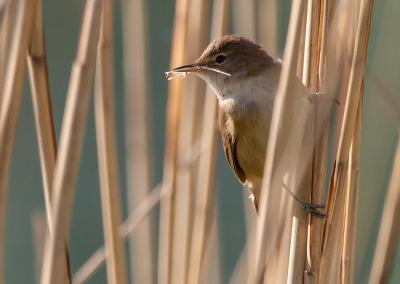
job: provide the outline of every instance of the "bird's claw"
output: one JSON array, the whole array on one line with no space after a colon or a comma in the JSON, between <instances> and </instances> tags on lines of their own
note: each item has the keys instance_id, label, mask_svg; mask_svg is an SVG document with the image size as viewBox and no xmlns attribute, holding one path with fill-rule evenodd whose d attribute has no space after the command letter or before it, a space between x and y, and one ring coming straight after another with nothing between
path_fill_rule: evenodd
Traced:
<instances>
[{"instance_id":1,"label":"bird's claw","mask_svg":"<svg viewBox=\"0 0 400 284\"><path fill-rule=\"evenodd\" d=\"M303 202L296 200L297 204L298 202L299 207L303 209L312 215L312 216L320 218L326 218L327 216L327 214L319 211L318 209L326 208L325 207L325 205L315 204Z\"/></svg>"},{"instance_id":2,"label":"bird's claw","mask_svg":"<svg viewBox=\"0 0 400 284\"><path fill-rule=\"evenodd\" d=\"M320 204L316 204L304 202L291 191L286 185L287 184L282 183L283 186L295 200L299 207L303 209L310 214L315 217L322 218L326 218L327 216L327 214L319 211L318 209L322 209L326 207L325 205Z\"/></svg>"}]
</instances>

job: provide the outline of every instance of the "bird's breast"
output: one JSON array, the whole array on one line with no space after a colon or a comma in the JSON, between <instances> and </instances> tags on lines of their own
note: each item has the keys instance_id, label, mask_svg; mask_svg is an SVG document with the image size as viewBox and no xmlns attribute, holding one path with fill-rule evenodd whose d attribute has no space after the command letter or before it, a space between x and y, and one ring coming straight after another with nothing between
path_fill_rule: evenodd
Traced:
<instances>
[{"instance_id":1,"label":"bird's breast","mask_svg":"<svg viewBox=\"0 0 400 284\"><path fill-rule=\"evenodd\" d=\"M246 176L246 179L251 181L256 178L262 178L265 161L269 129L269 117L267 113L252 113L246 117L242 117L234 122L234 127L237 134L237 158Z\"/></svg>"}]
</instances>

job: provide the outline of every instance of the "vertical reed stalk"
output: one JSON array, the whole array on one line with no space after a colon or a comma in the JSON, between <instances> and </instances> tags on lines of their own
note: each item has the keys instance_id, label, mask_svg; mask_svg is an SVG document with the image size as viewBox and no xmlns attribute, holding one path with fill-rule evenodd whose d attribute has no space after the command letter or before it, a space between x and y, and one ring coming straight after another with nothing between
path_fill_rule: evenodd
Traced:
<instances>
[{"instance_id":1,"label":"vertical reed stalk","mask_svg":"<svg viewBox=\"0 0 400 284\"><path fill-rule=\"evenodd\" d=\"M0 0L0 26L4 15L8 1L9 0Z\"/></svg>"},{"instance_id":2,"label":"vertical reed stalk","mask_svg":"<svg viewBox=\"0 0 400 284\"><path fill-rule=\"evenodd\" d=\"M114 87L113 78L113 14L112 0L104 0L102 10L101 23L97 53L96 78L95 103L95 111L96 131L100 182L104 237L107 257L107 283L120 284L127 283L126 274L126 268L125 259L123 251L123 242L118 230L121 222L121 211L119 186L118 167L116 136L114 116L114 100L113 91Z\"/></svg>"},{"instance_id":3,"label":"vertical reed stalk","mask_svg":"<svg viewBox=\"0 0 400 284\"><path fill-rule=\"evenodd\" d=\"M314 103L310 146L312 144L312 160L309 171L309 178L307 182L310 189L310 202L313 204L323 204L326 173L327 145L327 127L331 103L330 98L322 98L320 103L317 97ZM310 0L308 3L305 39L304 60L302 76L303 82L306 86L314 92L320 92L319 83L319 66L322 60L321 44L323 35L325 18L324 11L326 11L325 5L323 0ZM306 271L312 273L304 273L304 281L307 283L316 283L318 279L323 223L323 219L310 216L309 218L307 242L307 252Z\"/></svg>"},{"instance_id":4,"label":"vertical reed stalk","mask_svg":"<svg viewBox=\"0 0 400 284\"><path fill-rule=\"evenodd\" d=\"M297 58L297 54L299 43L299 39L302 17L304 13L304 1L297 0L292 2L292 7L287 39L284 58L281 75L273 112L267 149L267 156L264 173L263 187L262 189L259 214L257 222L257 229L254 248L248 281L249 284L258 283L265 266L269 261L272 256L271 254L277 243L277 234L269 230L273 228L272 224L276 224L276 212L279 212L281 188L282 166L277 155L279 138L283 135L279 130L283 121L285 104L287 104L289 100L290 91L293 90L293 81L295 78Z\"/></svg>"},{"instance_id":5,"label":"vertical reed stalk","mask_svg":"<svg viewBox=\"0 0 400 284\"><path fill-rule=\"evenodd\" d=\"M246 236L246 244L237 263L233 274L230 279L230 282L241 283L244 281L245 277L248 273L249 267L249 258L248 254L252 251L251 245L254 243L249 240L253 240L253 235L255 231L256 221L256 215L249 199L249 194L246 186L244 186L243 195L243 203L247 235ZM255 1L253 0L247 1L235 0L232 5L233 13L233 33L245 36L253 40L256 38L255 11ZM266 24L265 21L259 21L259 29L268 33L269 30L274 28L269 26L260 26ZM264 12L259 16L265 17L266 7L261 5L260 9ZM268 40L276 42L276 38L269 38ZM267 1L267 3L271 3L274 1ZM269 52L268 48L266 52Z\"/></svg>"},{"instance_id":6,"label":"vertical reed stalk","mask_svg":"<svg viewBox=\"0 0 400 284\"><path fill-rule=\"evenodd\" d=\"M320 9L320 0L309 0L307 4L307 10L304 33L304 51L302 66L302 83L310 89L316 90L316 83L318 68L319 29ZM310 251L312 245L311 240L310 220L314 219L298 212L297 215L299 219L292 224L292 236L297 242L296 247L300 256L295 255L295 262L293 265L293 277L289 272L288 279L288 283L303 281L309 283L311 274L300 272L305 270L305 266L311 266ZM314 168L312 163L306 163L307 168L299 178L301 192L297 192L299 197L306 202L311 199L310 194L313 189L313 172ZM304 153L313 153L319 145L320 137L315 132L319 131L313 127L317 118L315 116L311 119L308 131L304 138L305 140L301 151ZM304 167L304 160L299 160L298 170ZM318 244L318 237L313 236L313 241L316 240ZM296 207L295 212L302 209ZM318 190L323 193L323 187ZM295 225L297 224L302 227L296 228ZM303 251L306 247L308 251ZM306 254L303 259L303 253Z\"/></svg>"},{"instance_id":7,"label":"vertical reed stalk","mask_svg":"<svg viewBox=\"0 0 400 284\"><path fill-rule=\"evenodd\" d=\"M141 202L130 215L121 225L119 229L119 232L122 238L126 238L132 234L139 226L161 199L168 193L166 189L160 185L159 185L151 191ZM73 283L85 283L97 270L104 261L105 259L105 252L104 247L99 247L92 255L81 267L75 274L73 278Z\"/></svg>"},{"instance_id":8,"label":"vertical reed stalk","mask_svg":"<svg viewBox=\"0 0 400 284\"><path fill-rule=\"evenodd\" d=\"M256 18L255 11L256 13L255 6L255 0L246 1L236 0L232 0L233 28L233 32L240 35L245 36L253 40L257 39L256 38L256 33L255 18ZM267 31L271 31L272 27L268 25L265 26L261 25L266 23L264 21L260 21L260 26L260 30ZM261 7L260 9L261 13L267 12ZM272 41L276 40L276 38L268 38ZM275 1L263 1L271 3ZM262 15L263 19L266 16ZM268 21L272 21L269 18ZM268 53L270 51L267 49Z\"/></svg>"},{"instance_id":9,"label":"vertical reed stalk","mask_svg":"<svg viewBox=\"0 0 400 284\"><path fill-rule=\"evenodd\" d=\"M216 155L216 125L217 101L209 89L207 89L204 107L203 121L201 139L201 149L205 149L200 157L199 166L199 170L197 178L195 205L195 213L194 217L192 241L191 246L189 264L189 279L188 283L196 284L197 283L202 283L204 272L204 263L206 246L211 228L211 222L215 204L214 186ZM211 32L211 41L227 32L228 18L228 0L219 0L214 2Z\"/></svg>"},{"instance_id":10,"label":"vertical reed stalk","mask_svg":"<svg viewBox=\"0 0 400 284\"><path fill-rule=\"evenodd\" d=\"M48 224L51 232L53 229L51 211L51 186L56 159L56 142L53 117L48 77L47 60L43 28L42 1L38 0L38 4L36 10L34 28L29 48L27 60L31 89L35 120L36 129L39 148L42 176L44 191L44 197Z\"/></svg>"},{"instance_id":11,"label":"vertical reed stalk","mask_svg":"<svg viewBox=\"0 0 400 284\"><path fill-rule=\"evenodd\" d=\"M152 143L150 134L151 126L149 119L150 94L148 86L148 68L149 64L147 53L147 1L139 0L124 0L122 4L124 68L125 102L126 156L128 196L128 210L131 214L147 195L151 188L152 161L151 148ZM135 283L155 283L155 273L154 222L153 217L150 213L140 224L135 235L131 236L129 241L131 264L131 281Z\"/></svg>"},{"instance_id":12,"label":"vertical reed stalk","mask_svg":"<svg viewBox=\"0 0 400 284\"><path fill-rule=\"evenodd\" d=\"M176 179L178 163L178 143L180 119L183 88L183 80L174 80L169 83L167 112L165 154L163 183L166 188L170 189L165 197L161 200L160 219L159 242L158 284L167 284L171 283L172 269L173 239L174 217L176 186ZM171 67L183 65L185 57L187 28L189 9L189 0L176 0L174 31L172 46L171 63Z\"/></svg>"},{"instance_id":13,"label":"vertical reed stalk","mask_svg":"<svg viewBox=\"0 0 400 284\"><path fill-rule=\"evenodd\" d=\"M27 53L33 25L35 9L37 2L34 0L20 0L17 7L16 23L13 29L12 42L10 45L10 49L7 62L7 69L1 91L2 94L0 106L0 200L0 283L4 282L4 265L5 249L4 242L5 238L6 204L7 189L10 170L11 157L15 132L22 96L25 68L25 57Z\"/></svg>"},{"instance_id":14,"label":"vertical reed stalk","mask_svg":"<svg viewBox=\"0 0 400 284\"><path fill-rule=\"evenodd\" d=\"M272 56L277 57L279 56L279 15L280 17L279 9L279 5L280 1L276 0L259 0L259 12L258 16L259 22L259 36L260 42Z\"/></svg>"},{"instance_id":15,"label":"vertical reed stalk","mask_svg":"<svg viewBox=\"0 0 400 284\"><path fill-rule=\"evenodd\" d=\"M70 83L61 132L60 143L58 157L56 164L52 186L53 192L52 209L54 224L54 234L47 235L41 281L42 284L59 283L64 283L62 271L62 253L68 235L76 181L86 125L86 121L93 80L94 69L99 35L102 1L92 0L87 0L84 13L80 40L76 60L72 68Z\"/></svg>"},{"instance_id":16,"label":"vertical reed stalk","mask_svg":"<svg viewBox=\"0 0 400 284\"><path fill-rule=\"evenodd\" d=\"M27 56L27 62L29 74L34 112L36 129L39 148L44 194L47 222L50 234L53 234L53 217L51 214L51 185L53 177L56 160L56 142L53 117L50 94L47 64L47 60L43 27L42 1L38 0L36 10L33 31ZM69 279L69 259L67 246L65 243L65 250L63 258L63 273L65 278Z\"/></svg>"},{"instance_id":17,"label":"vertical reed stalk","mask_svg":"<svg viewBox=\"0 0 400 284\"><path fill-rule=\"evenodd\" d=\"M172 283L183 284L188 283L190 244L192 236L193 224L194 203L198 168L197 159L187 167L179 166L177 173L176 195L174 222L174 234L172 278ZM182 99L182 103L180 116L185 119L180 119L178 142L178 159L179 163L188 157L192 157L198 149L198 142L201 130L201 124L202 110L204 98L204 84L197 78L184 80ZM204 19L208 19L207 14L208 6L206 1L193 0L189 8L189 12L187 32L187 42L184 63L194 62L200 54L205 45L208 31L208 25L204 23Z\"/></svg>"},{"instance_id":18,"label":"vertical reed stalk","mask_svg":"<svg viewBox=\"0 0 400 284\"><path fill-rule=\"evenodd\" d=\"M331 184L332 192L330 192L328 207L328 216L326 222L324 236L324 241L319 279L326 281L338 281L340 265L344 235L343 219L344 217L345 183L349 165L350 146L355 132L357 112L354 111L359 104L362 96L361 88L363 83L367 52L372 10L373 4L373 0L362 0L360 10L358 21L352 62L347 92L346 101L342 123L336 160L336 166L334 176ZM354 144L353 147L359 147Z\"/></svg>"},{"instance_id":19,"label":"vertical reed stalk","mask_svg":"<svg viewBox=\"0 0 400 284\"><path fill-rule=\"evenodd\" d=\"M344 239L342 256L341 275L341 283L353 283L354 258L357 222L357 209L359 185L359 165L360 155L359 151L362 113L362 99L361 97L357 110L356 122L354 135L350 146L349 165L347 176L348 181L347 182L345 206L344 231ZM359 92L364 92L364 85Z\"/></svg>"},{"instance_id":20,"label":"vertical reed stalk","mask_svg":"<svg viewBox=\"0 0 400 284\"><path fill-rule=\"evenodd\" d=\"M4 62L0 66L0 90L3 90L4 81L7 68L7 64L9 56L11 43L12 43L12 32L15 25L16 11L18 5L18 1L6 1L0 9L3 11L0 10L0 62ZM0 91L0 101L3 94Z\"/></svg>"},{"instance_id":21,"label":"vertical reed stalk","mask_svg":"<svg viewBox=\"0 0 400 284\"><path fill-rule=\"evenodd\" d=\"M394 158L391 177L383 209L378 237L369 280L369 284L380 283L388 283L394 266L395 256L398 247L400 231L400 173L400 140L399 138Z\"/></svg>"}]
</instances>

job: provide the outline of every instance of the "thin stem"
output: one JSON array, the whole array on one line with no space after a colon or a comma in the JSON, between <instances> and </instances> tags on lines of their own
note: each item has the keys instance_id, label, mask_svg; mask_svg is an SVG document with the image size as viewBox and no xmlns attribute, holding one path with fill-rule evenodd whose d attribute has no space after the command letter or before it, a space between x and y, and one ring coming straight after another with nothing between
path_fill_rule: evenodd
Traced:
<instances>
[{"instance_id":1,"label":"thin stem","mask_svg":"<svg viewBox=\"0 0 400 284\"><path fill-rule=\"evenodd\" d=\"M126 159L127 177L128 212L133 213L136 208L151 190L152 169L151 138L151 123L149 119L151 102L148 81L149 62L147 56L147 32L147 9L148 1L140 0L125 0L121 2L122 8L124 68L125 102ZM140 224L135 235L131 235L129 243L131 263L131 278L134 283L155 283L155 258L154 217L150 214Z\"/></svg>"},{"instance_id":2,"label":"thin stem","mask_svg":"<svg viewBox=\"0 0 400 284\"><path fill-rule=\"evenodd\" d=\"M37 0L20 0L17 7L16 23L13 29L12 41L8 57L7 68L5 72L4 84L1 88L0 119L0 275L4 278L4 245L6 213L6 200L8 183L10 172L11 157L17 121L19 113L22 96L25 68L25 57L28 51L29 42L31 37L34 21L34 15L37 5ZM0 283L2 283L3 279L0 279Z\"/></svg>"},{"instance_id":3,"label":"thin stem","mask_svg":"<svg viewBox=\"0 0 400 284\"><path fill-rule=\"evenodd\" d=\"M95 113L96 131L100 181L103 227L105 243L105 247L107 252L107 275L108 283L122 284L127 282L126 275L126 267L122 239L118 232L118 228L121 222L121 211L119 185L117 153L115 124L114 120L113 71L113 33L112 0L103 0L101 24L97 54L95 99Z\"/></svg>"},{"instance_id":4,"label":"thin stem","mask_svg":"<svg viewBox=\"0 0 400 284\"><path fill-rule=\"evenodd\" d=\"M62 273L62 252L65 248L65 242L68 235L76 181L86 125L86 120L94 75L94 71L100 25L102 1L94 0L87 0L84 14L80 40L76 60L72 69L69 88L61 132L59 152L52 185L53 191L52 209L54 224L54 235L48 234L45 249L44 260L42 271L41 284L59 283L64 283L65 280Z\"/></svg>"}]
</instances>

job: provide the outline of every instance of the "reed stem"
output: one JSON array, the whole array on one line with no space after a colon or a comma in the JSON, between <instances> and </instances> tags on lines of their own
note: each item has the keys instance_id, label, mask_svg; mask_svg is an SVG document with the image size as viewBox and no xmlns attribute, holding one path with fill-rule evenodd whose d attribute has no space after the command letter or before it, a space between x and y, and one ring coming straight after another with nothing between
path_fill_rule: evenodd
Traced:
<instances>
[{"instance_id":1,"label":"reed stem","mask_svg":"<svg viewBox=\"0 0 400 284\"><path fill-rule=\"evenodd\" d=\"M118 230L121 220L121 211L119 185L118 168L117 149L115 136L116 136L114 117L114 101L113 90L114 86L113 77L113 31L112 0L104 0L102 10L101 23L97 53L95 101L95 113L97 144L99 167L101 198L105 247L107 254L107 275L108 283L119 284L127 283L126 272L125 256L123 252L123 242Z\"/></svg>"},{"instance_id":2,"label":"reed stem","mask_svg":"<svg viewBox=\"0 0 400 284\"><path fill-rule=\"evenodd\" d=\"M5 242L6 203L8 184L10 173L11 156L12 152L15 133L20 107L22 96L25 71L25 60L33 28L35 12L37 5L37 0L19 0L16 9L16 20L14 28L13 26L12 42L10 46L7 63L7 72L4 72L4 83L1 87L0 120L0 215L0 283L4 283L4 275ZM13 18L13 14L9 17Z\"/></svg>"},{"instance_id":3,"label":"reed stem","mask_svg":"<svg viewBox=\"0 0 400 284\"><path fill-rule=\"evenodd\" d=\"M42 284L61 283L65 283L66 279L64 279L62 272L62 253L65 248L65 244L68 235L76 181L86 125L86 121L93 81L100 25L102 1L94 0L87 0L84 14L77 56L74 64L72 68L69 88L61 132L58 156L52 186L53 191L52 210L52 214L54 222L54 233L47 235L41 281Z\"/></svg>"}]
</instances>

